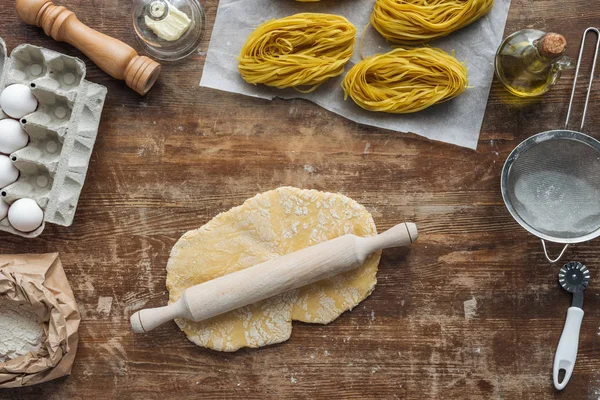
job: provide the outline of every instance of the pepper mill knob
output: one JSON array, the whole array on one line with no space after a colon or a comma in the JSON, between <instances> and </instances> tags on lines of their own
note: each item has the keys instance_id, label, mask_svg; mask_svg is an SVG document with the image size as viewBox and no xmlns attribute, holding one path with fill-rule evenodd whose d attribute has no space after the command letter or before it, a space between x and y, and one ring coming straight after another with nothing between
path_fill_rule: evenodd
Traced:
<instances>
[{"instance_id":1,"label":"pepper mill knob","mask_svg":"<svg viewBox=\"0 0 600 400\"><path fill-rule=\"evenodd\" d=\"M128 86L140 94L145 95L155 83L161 70L161 65L147 57L141 56L130 46L116 39L92 29L80 22L74 13L64 7L55 5L49 0L16 0L16 9L19 16L25 23L41 27L47 35L58 41L69 43L81 51L103 70L114 78L125 81Z\"/></svg>"},{"instance_id":2,"label":"pepper mill knob","mask_svg":"<svg viewBox=\"0 0 600 400\"><path fill-rule=\"evenodd\" d=\"M16 5L17 13L22 20L26 23L30 25L37 25L37 16L40 10L47 4L47 0L23 0L21 1L17 0Z\"/></svg>"}]
</instances>

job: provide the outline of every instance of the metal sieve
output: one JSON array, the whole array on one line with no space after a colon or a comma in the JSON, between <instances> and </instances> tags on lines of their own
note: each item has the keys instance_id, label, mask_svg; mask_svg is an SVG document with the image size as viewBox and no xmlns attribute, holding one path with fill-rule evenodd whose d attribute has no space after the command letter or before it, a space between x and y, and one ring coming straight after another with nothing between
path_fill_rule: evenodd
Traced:
<instances>
[{"instance_id":1,"label":"metal sieve","mask_svg":"<svg viewBox=\"0 0 600 400\"><path fill-rule=\"evenodd\" d=\"M501 190L504 201L510 213L517 222L528 231L541 239L546 258L552 263L557 262L563 255L570 244L584 242L600 236L600 141L580 132L567 129L570 119L580 65L587 36L590 31L597 34L595 53L580 130L583 130L600 42L600 31L595 28L588 28L584 33L578 59L569 107L564 129L542 132L527 139L518 145L510 154L503 168L501 179ZM548 255L545 241L566 244L557 258L553 259Z\"/></svg>"}]
</instances>

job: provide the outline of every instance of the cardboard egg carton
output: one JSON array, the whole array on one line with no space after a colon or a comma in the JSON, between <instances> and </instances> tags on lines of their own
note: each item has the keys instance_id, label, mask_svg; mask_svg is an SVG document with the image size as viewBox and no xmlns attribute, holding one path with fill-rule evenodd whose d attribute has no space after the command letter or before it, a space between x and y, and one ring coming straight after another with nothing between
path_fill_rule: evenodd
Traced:
<instances>
[{"instance_id":1,"label":"cardboard egg carton","mask_svg":"<svg viewBox=\"0 0 600 400\"><path fill-rule=\"evenodd\" d=\"M12 153L9 157L20 171L19 179L14 183L0 190L0 195L9 204L21 198L33 198L44 211L44 222L36 231L23 234L11 227L7 218L0 221L0 230L25 237L37 237L43 232L46 222L68 227L72 224L96 138L102 110L107 91L105 87L84 80L87 67L81 60L50 50L26 44L16 47L8 57L4 41L0 37L0 92L7 86L18 83L30 86L39 103L37 110L21 119L21 124L30 137L30 142L26 147ZM8 118L0 109L0 119Z\"/></svg>"}]
</instances>

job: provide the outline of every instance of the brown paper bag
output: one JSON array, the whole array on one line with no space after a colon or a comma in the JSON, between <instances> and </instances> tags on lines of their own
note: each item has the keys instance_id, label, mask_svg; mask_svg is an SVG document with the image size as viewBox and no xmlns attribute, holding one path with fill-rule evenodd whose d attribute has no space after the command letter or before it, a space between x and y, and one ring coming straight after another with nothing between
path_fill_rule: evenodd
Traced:
<instances>
[{"instance_id":1,"label":"brown paper bag","mask_svg":"<svg viewBox=\"0 0 600 400\"><path fill-rule=\"evenodd\" d=\"M45 340L40 350L35 354L31 352L4 363L0 362L0 388L28 386L44 382L70 374L78 343L78 329L81 318L71 289L57 253L52 254L0 255L0 299L23 303L29 303L40 320L44 322Z\"/></svg>"}]
</instances>

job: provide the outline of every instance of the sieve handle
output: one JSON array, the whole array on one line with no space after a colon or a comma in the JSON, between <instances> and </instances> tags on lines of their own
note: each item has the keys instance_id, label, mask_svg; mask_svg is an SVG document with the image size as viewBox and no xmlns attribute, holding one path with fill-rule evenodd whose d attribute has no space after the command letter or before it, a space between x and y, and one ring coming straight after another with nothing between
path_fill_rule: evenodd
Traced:
<instances>
[{"instance_id":1,"label":"sieve handle","mask_svg":"<svg viewBox=\"0 0 600 400\"><path fill-rule=\"evenodd\" d=\"M541 240L545 256L550 263L555 263L559 261L562 257L566 251L569 246L569 244L566 244L563 249L560 253L558 257L554 259L550 258L549 254L548 253L545 241L543 239Z\"/></svg>"},{"instance_id":2,"label":"sieve handle","mask_svg":"<svg viewBox=\"0 0 600 400\"><path fill-rule=\"evenodd\" d=\"M584 53L584 50L587 39L589 33L596 33L596 41L594 57L592 64L592 68L586 94L586 98L579 131L583 131L585 121L593 82L595 75L595 69L597 60L599 55L600 45L600 32L597 28L589 27L584 31L580 48L573 84L565 125L565 129L568 129L569 122L572 112L573 103L576 91L579 72Z\"/></svg>"}]
</instances>

